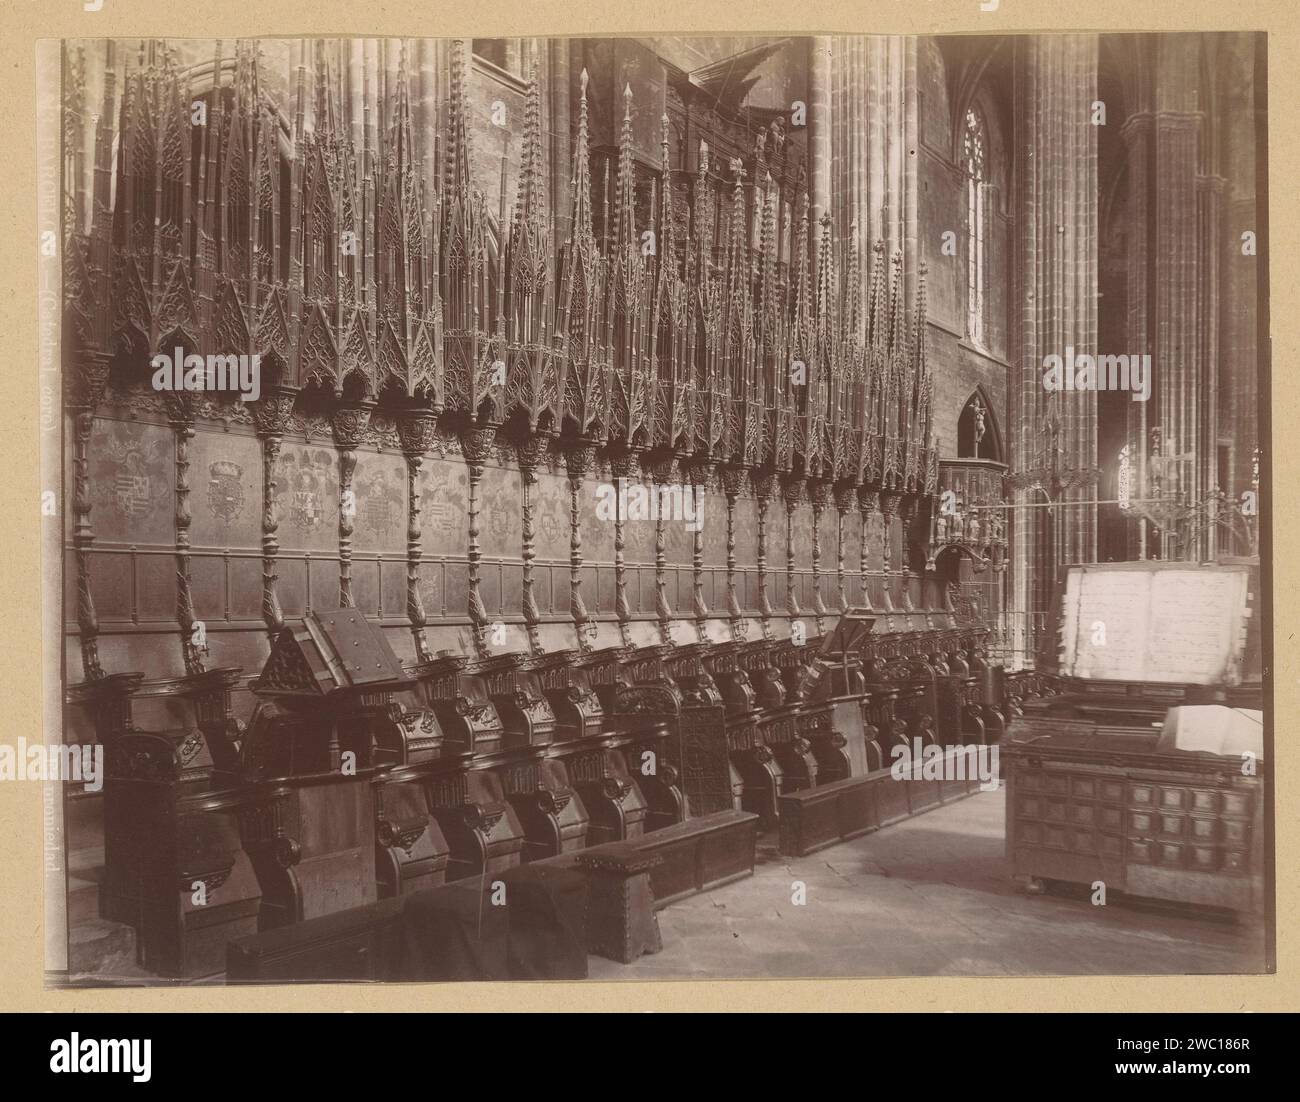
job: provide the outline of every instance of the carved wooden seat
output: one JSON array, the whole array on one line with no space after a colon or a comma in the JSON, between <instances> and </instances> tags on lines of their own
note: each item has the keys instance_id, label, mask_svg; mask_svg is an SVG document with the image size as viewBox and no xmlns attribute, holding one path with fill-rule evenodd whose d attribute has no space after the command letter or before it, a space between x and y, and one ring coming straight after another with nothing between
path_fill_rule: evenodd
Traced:
<instances>
[{"instance_id":1,"label":"carved wooden seat","mask_svg":"<svg viewBox=\"0 0 1300 1102\"><path fill-rule=\"evenodd\" d=\"M446 873L449 879L471 875L491 866L509 867L520 862L525 837L523 823L508 803L510 794L529 800L536 792L544 746L532 747L527 742L528 731L515 727L508 734L483 678L476 673L475 661L467 654L443 649L434 659L410 666L407 673L419 684L425 705L434 713L449 745L458 753L454 768L429 772L426 781L430 810L451 851ZM500 775L488 780L484 773L499 770ZM513 660L504 660L499 667L515 664Z\"/></svg>"},{"instance_id":2,"label":"carved wooden seat","mask_svg":"<svg viewBox=\"0 0 1300 1102\"><path fill-rule=\"evenodd\" d=\"M237 767L241 728L231 714L230 693L241 677L239 669L227 668L147 681L141 674L114 675L68 687L67 703L91 716L96 738L104 748L103 806L105 871L100 885L99 914L104 918L134 927L139 961L145 968L171 977L198 977L219 970L225 939L256 928L261 890L240 838L240 818L250 801Z\"/></svg>"},{"instance_id":3,"label":"carved wooden seat","mask_svg":"<svg viewBox=\"0 0 1300 1102\"><path fill-rule=\"evenodd\" d=\"M556 735L548 753L572 783L591 822L589 844L635 835L680 818L680 801L671 790L672 770L641 772L640 763L646 749L660 746L666 733L649 725L618 719L610 709L618 689L618 665L625 653L622 646L584 652L575 632L559 633L552 624L545 640L553 645L572 643L573 649L532 654L525 665L536 674L557 716ZM654 750L656 762L664 755Z\"/></svg>"},{"instance_id":4,"label":"carved wooden seat","mask_svg":"<svg viewBox=\"0 0 1300 1102\"><path fill-rule=\"evenodd\" d=\"M432 762L389 768L374 779L376 819L376 874L378 894L381 899L439 885L445 880L450 859L450 848L437 821L432 814L428 783ZM440 763L444 772L448 763Z\"/></svg>"},{"instance_id":5,"label":"carved wooden seat","mask_svg":"<svg viewBox=\"0 0 1300 1102\"><path fill-rule=\"evenodd\" d=\"M240 750L240 766L252 800L243 817L242 836L263 890L259 928L280 927L377 899L380 889L394 891L436 879L446 867L444 839L428 826L424 771L455 766L455 749L447 747L442 728L418 708L404 707L414 686L379 628L353 608L314 613L281 629L253 689L260 701Z\"/></svg>"},{"instance_id":6,"label":"carved wooden seat","mask_svg":"<svg viewBox=\"0 0 1300 1102\"><path fill-rule=\"evenodd\" d=\"M686 803L679 785L677 722L683 706L683 694L664 668L664 659L674 648L656 641L640 647L613 646L575 656L575 665L588 676L602 702L603 736L599 749L601 756L611 753L621 757L628 776L637 787L647 810L645 829L656 829L680 820L686 814ZM619 766L611 761L608 767L583 766L584 770L605 775ZM611 808L614 824L622 817L618 809Z\"/></svg>"}]
</instances>

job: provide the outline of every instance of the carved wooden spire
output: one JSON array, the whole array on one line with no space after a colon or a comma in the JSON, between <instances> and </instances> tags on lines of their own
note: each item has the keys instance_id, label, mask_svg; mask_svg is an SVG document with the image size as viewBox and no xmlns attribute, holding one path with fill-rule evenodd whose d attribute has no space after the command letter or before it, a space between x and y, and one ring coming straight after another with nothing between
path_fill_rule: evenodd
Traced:
<instances>
[{"instance_id":1,"label":"carved wooden spire","mask_svg":"<svg viewBox=\"0 0 1300 1102\"><path fill-rule=\"evenodd\" d=\"M631 113L632 94L630 86L625 86L623 123L620 138L615 201L615 238L611 257L612 283L605 308L612 349L613 395L611 406L611 436L635 447L648 446L653 425L652 393L646 368L651 352L647 346L652 339L651 292L635 219L635 191Z\"/></svg>"},{"instance_id":2,"label":"carved wooden spire","mask_svg":"<svg viewBox=\"0 0 1300 1102\"><path fill-rule=\"evenodd\" d=\"M463 41L458 40L453 49L449 109L448 151L442 204L441 257L440 265L444 323L446 408L476 420L486 414L488 421L499 418L500 386L496 343L490 335L491 281L487 243L487 219L482 196L472 187L470 130L467 124L466 77Z\"/></svg>"},{"instance_id":3,"label":"carved wooden spire","mask_svg":"<svg viewBox=\"0 0 1300 1102\"><path fill-rule=\"evenodd\" d=\"M563 417L580 438L604 437L608 430L610 390L608 375L609 356L605 309L606 266L598 252L594 236L587 95L588 75L584 68L580 81L579 117L573 163L570 233L560 252L558 275L559 301L557 320L558 334L564 348L567 371L562 410Z\"/></svg>"},{"instance_id":4,"label":"carved wooden spire","mask_svg":"<svg viewBox=\"0 0 1300 1102\"><path fill-rule=\"evenodd\" d=\"M620 250L638 245L635 221L635 190L633 150L634 144L631 115L633 95L630 84L625 84L623 93L624 109L619 140L618 169L615 196L615 245Z\"/></svg>"},{"instance_id":5,"label":"carved wooden spire","mask_svg":"<svg viewBox=\"0 0 1300 1102\"><path fill-rule=\"evenodd\" d=\"M500 281L503 291L503 319L506 348L506 415L522 413L526 432L551 434L557 431L563 398L563 366L553 339L559 326L555 315L557 302L551 277L552 247L551 223L545 200L538 65L534 62L528 88L520 178Z\"/></svg>"},{"instance_id":6,"label":"carved wooden spire","mask_svg":"<svg viewBox=\"0 0 1300 1102\"><path fill-rule=\"evenodd\" d=\"M445 160L445 187L448 192L468 194L472 186L471 163L472 151L467 121L465 41L458 38L452 45L448 108L449 127L447 137L447 150Z\"/></svg>"},{"instance_id":7,"label":"carved wooden spire","mask_svg":"<svg viewBox=\"0 0 1300 1102\"><path fill-rule=\"evenodd\" d=\"M538 59L534 56L525 98L524 129L519 188L514 213L514 223L516 228L544 220L546 209L544 151L542 134L540 77Z\"/></svg>"}]
</instances>

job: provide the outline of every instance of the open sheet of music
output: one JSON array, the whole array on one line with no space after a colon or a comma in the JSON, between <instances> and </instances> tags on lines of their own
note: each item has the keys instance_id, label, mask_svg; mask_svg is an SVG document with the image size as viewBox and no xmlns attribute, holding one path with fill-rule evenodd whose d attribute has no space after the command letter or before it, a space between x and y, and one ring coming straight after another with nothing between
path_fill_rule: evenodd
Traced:
<instances>
[{"instance_id":1,"label":"open sheet of music","mask_svg":"<svg viewBox=\"0 0 1300 1102\"><path fill-rule=\"evenodd\" d=\"M1248 571L1234 567L1139 564L1072 567L1067 577L1062 620L1062 674L1097 680L1133 680L1187 684L1239 683L1241 640L1248 611Z\"/></svg>"}]
</instances>

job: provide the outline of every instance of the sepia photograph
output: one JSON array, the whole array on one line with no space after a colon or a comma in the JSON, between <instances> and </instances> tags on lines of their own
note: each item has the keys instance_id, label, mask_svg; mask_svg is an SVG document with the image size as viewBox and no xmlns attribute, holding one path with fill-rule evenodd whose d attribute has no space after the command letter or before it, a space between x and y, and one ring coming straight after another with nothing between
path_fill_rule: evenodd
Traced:
<instances>
[{"instance_id":1,"label":"sepia photograph","mask_svg":"<svg viewBox=\"0 0 1300 1102\"><path fill-rule=\"evenodd\" d=\"M598 981L1263 975L1275 970L1269 533L1268 35L1258 31L530 37L89 37L46 40L38 57L38 192L53 204L39 325L55 351L41 373L46 640L27 671L57 697L56 729L6 737L0 773L44 784L45 985L51 989L548 980Z\"/></svg>"}]
</instances>

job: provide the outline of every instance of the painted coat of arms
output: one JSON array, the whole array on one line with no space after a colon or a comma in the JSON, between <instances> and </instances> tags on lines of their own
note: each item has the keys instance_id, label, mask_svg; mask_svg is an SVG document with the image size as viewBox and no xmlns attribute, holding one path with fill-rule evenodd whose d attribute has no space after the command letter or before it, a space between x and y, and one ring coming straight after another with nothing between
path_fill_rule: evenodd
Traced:
<instances>
[{"instance_id":1,"label":"painted coat of arms","mask_svg":"<svg viewBox=\"0 0 1300 1102\"><path fill-rule=\"evenodd\" d=\"M534 504L534 514L538 540L538 553L544 557L562 558L568 555L569 525L569 512L567 484L564 480L545 477L540 481Z\"/></svg>"},{"instance_id":2,"label":"painted coat of arms","mask_svg":"<svg viewBox=\"0 0 1300 1102\"><path fill-rule=\"evenodd\" d=\"M287 516L290 524L301 531L311 531L321 527L326 519L326 492L334 484L333 457L328 450L303 448L283 456L280 476L277 480L282 488L281 501L287 500Z\"/></svg>"},{"instance_id":3,"label":"painted coat of arms","mask_svg":"<svg viewBox=\"0 0 1300 1102\"><path fill-rule=\"evenodd\" d=\"M242 510L245 498L241 477L244 470L240 465L231 461L221 460L211 464L209 468L208 500L209 506L214 516L228 523L234 520Z\"/></svg>"},{"instance_id":4,"label":"painted coat of arms","mask_svg":"<svg viewBox=\"0 0 1300 1102\"><path fill-rule=\"evenodd\" d=\"M359 488L360 509L364 527L379 537L386 537L406 522L405 491L391 483L385 470L377 469L363 480Z\"/></svg>"},{"instance_id":5,"label":"painted coat of arms","mask_svg":"<svg viewBox=\"0 0 1300 1102\"><path fill-rule=\"evenodd\" d=\"M486 523L486 533L492 547L506 548L512 529L512 521L519 516L520 507L517 496L511 494L502 486L487 491L484 496Z\"/></svg>"},{"instance_id":6,"label":"painted coat of arms","mask_svg":"<svg viewBox=\"0 0 1300 1102\"><path fill-rule=\"evenodd\" d=\"M420 503L421 521L428 538L425 549L429 553L444 553L457 551L464 547L465 495L462 489L468 477L460 472L453 474L454 469L450 463L436 461L425 465L420 477Z\"/></svg>"},{"instance_id":7,"label":"painted coat of arms","mask_svg":"<svg viewBox=\"0 0 1300 1102\"><path fill-rule=\"evenodd\" d=\"M99 496L106 498L116 512L129 520L141 517L163 502L170 491L169 473L167 469L167 448L162 440L149 438L141 430L113 423L97 441L97 452L102 458Z\"/></svg>"}]
</instances>

